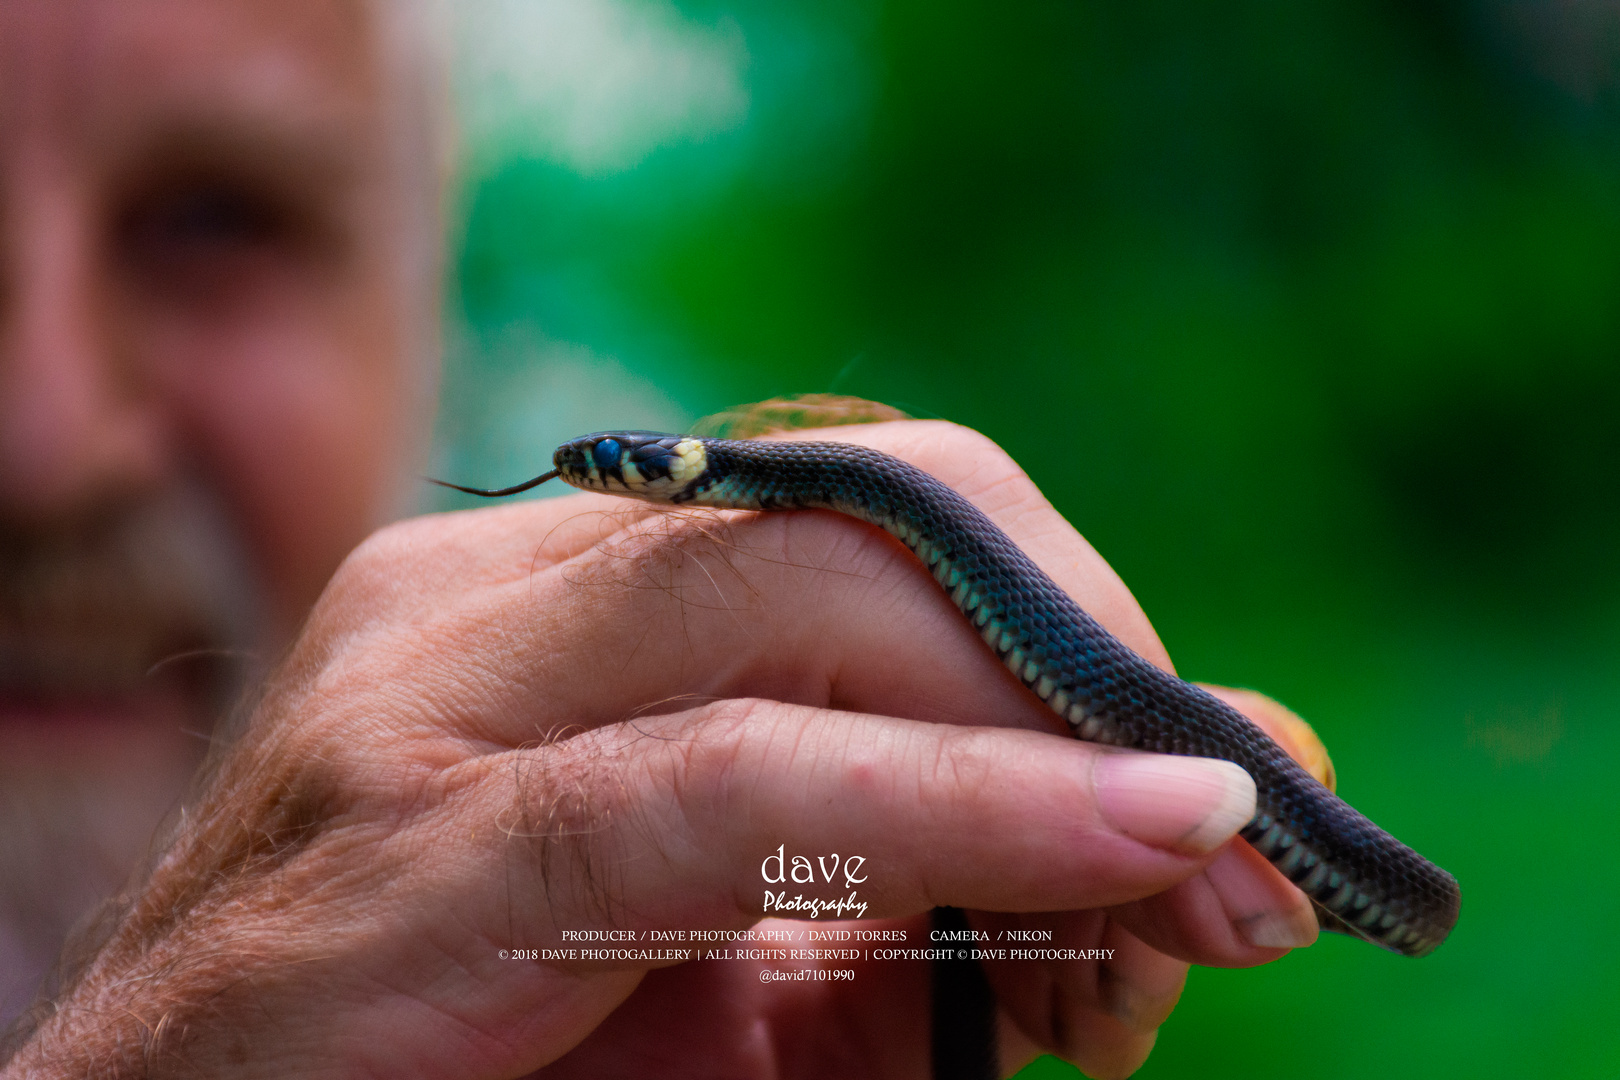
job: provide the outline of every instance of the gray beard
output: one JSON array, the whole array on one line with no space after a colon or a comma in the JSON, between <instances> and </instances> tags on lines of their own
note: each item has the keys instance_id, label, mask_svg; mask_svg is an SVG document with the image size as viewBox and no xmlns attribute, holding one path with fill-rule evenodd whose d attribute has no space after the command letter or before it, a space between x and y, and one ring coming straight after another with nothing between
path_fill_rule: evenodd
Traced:
<instances>
[{"instance_id":1,"label":"gray beard","mask_svg":"<svg viewBox=\"0 0 1620 1080\"><path fill-rule=\"evenodd\" d=\"M0 1030L4 1030L27 1008L44 982L48 993L57 958L71 931L123 887L149 854L158 824L176 807L204 747L203 741L160 730L97 731L103 745L97 751L82 745L65 755L38 750L6 754L0 765Z\"/></svg>"},{"instance_id":2,"label":"gray beard","mask_svg":"<svg viewBox=\"0 0 1620 1080\"><path fill-rule=\"evenodd\" d=\"M216 726L246 680L255 680L266 656L260 587L227 516L205 485L190 479L102 519L52 531L28 529L0 520L0 1033L29 1006L44 977L48 993L59 952L72 929L126 885L151 852L155 829L178 804Z\"/></svg>"}]
</instances>

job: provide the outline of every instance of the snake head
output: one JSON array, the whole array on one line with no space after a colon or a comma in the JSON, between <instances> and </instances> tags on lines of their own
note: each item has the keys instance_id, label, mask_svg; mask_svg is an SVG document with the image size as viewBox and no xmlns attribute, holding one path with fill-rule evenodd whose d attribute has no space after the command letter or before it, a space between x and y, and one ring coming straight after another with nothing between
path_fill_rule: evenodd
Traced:
<instances>
[{"instance_id":1,"label":"snake head","mask_svg":"<svg viewBox=\"0 0 1620 1080\"><path fill-rule=\"evenodd\" d=\"M657 502L671 502L705 471L706 457L702 441L688 436L642 431L610 431L581 436L559 446L552 461L562 480L581 489L638 497Z\"/></svg>"}]
</instances>

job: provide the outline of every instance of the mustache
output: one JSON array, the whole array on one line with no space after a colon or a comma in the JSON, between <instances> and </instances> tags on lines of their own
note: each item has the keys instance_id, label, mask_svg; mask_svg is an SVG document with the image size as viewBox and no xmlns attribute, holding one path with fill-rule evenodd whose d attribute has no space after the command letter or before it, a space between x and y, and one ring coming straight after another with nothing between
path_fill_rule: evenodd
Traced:
<instances>
[{"instance_id":1,"label":"mustache","mask_svg":"<svg viewBox=\"0 0 1620 1080\"><path fill-rule=\"evenodd\" d=\"M23 529L0 521L0 696L47 699L117 697L135 693L161 675L172 678L196 665L179 662L187 658L239 655L257 645L263 611L262 594L243 545L218 499L199 481L184 480L133 505L66 529Z\"/></svg>"}]
</instances>

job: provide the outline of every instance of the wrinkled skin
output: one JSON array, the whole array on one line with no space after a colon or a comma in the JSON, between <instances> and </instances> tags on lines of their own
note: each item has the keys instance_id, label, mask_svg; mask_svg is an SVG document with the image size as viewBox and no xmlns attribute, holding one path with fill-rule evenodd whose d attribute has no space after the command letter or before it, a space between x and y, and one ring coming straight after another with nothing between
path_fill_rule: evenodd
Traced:
<instances>
[{"instance_id":1,"label":"wrinkled skin","mask_svg":"<svg viewBox=\"0 0 1620 1080\"><path fill-rule=\"evenodd\" d=\"M498 949L563 947L562 930L744 928L760 919L761 859L774 851L859 853L868 859L866 928L901 927L922 943L932 905L964 906L977 926L1052 928L1057 946L1113 948L1112 961L994 964L1008 1069L1050 1049L1098 1077L1127 1076L1145 1057L1182 989L1187 964L1257 965L1286 951L1249 945L1254 925L1309 927L1305 899L1232 835L1238 821L1189 841L1212 810L1210 785L1166 789L1149 808L1115 799L1109 769L1126 756L1061 737L1046 710L999 665L919 565L886 534L830 513L674 515L586 494L406 522L377 533L344 563L234 748L221 755L168 851L85 973L5 1074L77 1075L99 1062L108 1075L513 1076L549 1065L546 1076L927 1076L927 968L918 962L857 963L853 982L761 984L758 961L617 965L499 960ZM939 423L900 423L837 432L909 459L965 493L1120 639L1162 665L1169 660L1122 583L1003 454L979 435Z\"/></svg>"}]
</instances>

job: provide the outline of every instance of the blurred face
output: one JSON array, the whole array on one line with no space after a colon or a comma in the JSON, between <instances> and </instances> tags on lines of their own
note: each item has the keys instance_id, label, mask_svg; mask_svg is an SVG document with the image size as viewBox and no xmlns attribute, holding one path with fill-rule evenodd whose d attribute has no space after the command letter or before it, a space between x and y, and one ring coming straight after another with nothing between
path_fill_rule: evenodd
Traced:
<instances>
[{"instance_id":1,"label":"blurred face","mask_svg":"<svg viewBox=\"0 0 1620 1080\"><path fill-rule=\"evenodd\" d=\"M180 650L215 645L209 635L242 633L245 616L285 631L307 608L342 555L383 515L407 396L394 228L401 208L388 166L382 80L363 7L338 0L79 0L26 0L0 5L0 552L0 710L108 706L146 691L145 669ZM143 542L160 565L138 566Z\"/></svg>"},{"instance_id":2,"label":"blurred face","mask_svg":"<svg viewBox=\"0 0 1620 1080\"><path fill-rule=\"evenodd\" d=\"M0 880L21 881L15 848L71 815L18 810L31 789L96 788L83 831L146 837L219 708L217 689L246 653L269 660L345 553L390 511L416 374L409 370L405 277L408 206L376 29L358 0L10 0L0 5L0 760ZM120 783L153 805L139 814L118 810ZM0 971L7 970L6 911L0 909Z\"/></svg>"}]
</instances>

